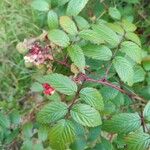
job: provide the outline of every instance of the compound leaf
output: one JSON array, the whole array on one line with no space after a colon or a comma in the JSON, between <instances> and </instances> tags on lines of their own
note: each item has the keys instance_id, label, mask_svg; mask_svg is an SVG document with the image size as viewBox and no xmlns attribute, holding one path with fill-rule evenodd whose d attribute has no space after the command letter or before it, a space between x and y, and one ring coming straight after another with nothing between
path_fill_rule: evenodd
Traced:
<instances>
[{"instance_id":1,"label":"compound leaf","mask_svg":"<svg viewBox=\"0 0 150 150\"><path fill-rule=\"evenodd\" d=\"M77 34L78 30L77 32L77 28L75 24L71 18L67 16L61 16L59 21L61 26L63 29L64 30L68 33L72 35L73 35Z\"/></svg>"}]
</instances>

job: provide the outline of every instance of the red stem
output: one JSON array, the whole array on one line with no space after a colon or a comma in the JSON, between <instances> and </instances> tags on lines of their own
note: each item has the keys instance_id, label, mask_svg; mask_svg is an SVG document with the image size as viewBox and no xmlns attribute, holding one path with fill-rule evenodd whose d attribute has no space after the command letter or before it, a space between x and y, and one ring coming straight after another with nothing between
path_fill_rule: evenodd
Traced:
<instances>
[{"instance_id":1,"label":"red stem","mask_svg":"<svg viewBox=\"0 0 150 150\"><path fill-rule=\"evenodd\" d=\"M105 79L97 80L87 77L86 80L86 81L100 83L100 84L108 86L113 88L119 91L124 94L125 94L130 97L130 98L139 100L144 103L145 103L145 100L141 97L134 93L130 93L127 91L123 89L122 89L118 86L112 83Z\"/></svg>"},{"instance_id":2,"label":"red stem","mask_svg":"<svg viewBox=\"0 0 150 150\"><path fill-rule=\"evenodd\" d=\"M125 94L132 99L135 99L141 101L142 103L146 103L146 100L141 97L138 95L134 93L129 92L112 83L110 82L105 78L98 80L97 80L90 78L85 74L81 73L80 75L82 79L86 80L84 81L93 82L100 83L100 84L108 86L113 88L119 91L124 94ZM64 67L70 68L70 65L65 62L57 60L55 60L56 62L60 64L66 66Z\"/></svg>"}]
</instances>

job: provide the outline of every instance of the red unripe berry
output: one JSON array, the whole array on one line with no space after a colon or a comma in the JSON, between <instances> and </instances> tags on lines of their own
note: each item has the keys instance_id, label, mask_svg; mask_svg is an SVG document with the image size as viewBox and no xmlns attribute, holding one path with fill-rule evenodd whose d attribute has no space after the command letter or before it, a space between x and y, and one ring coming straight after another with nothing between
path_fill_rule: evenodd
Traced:
<instances>
[{"instance_id":1,"label":"red unripe berry","mask_svg":"<svg viewBox=\"0 0 150 150\"><path fill-rule=\"evenodd\" d=\"M54 94L55 90L54 88L47 83L44 83L43 85L44 91L42 92L46 95L50 95Z\"/></svg>"}]
</instances>

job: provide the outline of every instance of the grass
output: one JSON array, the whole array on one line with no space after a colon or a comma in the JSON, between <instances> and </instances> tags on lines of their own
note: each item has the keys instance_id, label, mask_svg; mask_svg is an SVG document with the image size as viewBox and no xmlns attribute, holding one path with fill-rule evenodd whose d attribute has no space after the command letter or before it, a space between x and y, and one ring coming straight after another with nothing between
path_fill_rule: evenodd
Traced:
<instances>
[{"instance_id":1,"label":"grass","mask_svg":"<svg viewBox=\"0 0 150 150\"><path fill-rule=\"evenodd\" d=\"M0 56L0 98L1 102L4 101L11 101L16 100L23 96L25 93L29 88L31 80L31 75L33 71L25 68L23 60L23 56L18 53L15 48L17 43L27 37L31 37L37 34L38 28L34 23L34 16L32 10L31 10L29 5L30 1L28 0L1 0L0 3Z\"/></svg>"}]
</instances>

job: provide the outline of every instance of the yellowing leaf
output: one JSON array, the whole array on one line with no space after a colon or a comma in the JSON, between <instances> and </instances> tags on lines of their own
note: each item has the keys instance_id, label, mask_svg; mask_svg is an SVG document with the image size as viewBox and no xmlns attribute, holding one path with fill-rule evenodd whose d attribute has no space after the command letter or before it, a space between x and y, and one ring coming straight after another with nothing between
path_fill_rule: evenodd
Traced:
<instances>
[{"instance_id":1,"label":"yellowing leaf","mask_svg":"<svg viewBox=\"0 0 150 150\"><path fill-rule=\"evenodd\" d=\"M71 18L67 16L61 16L59 21L62 28L68 33L72 35L73 35L77 34L78 30L77 32L77 28L75 24Z\"/></svg>"},{"instance_id":2,"label":"yellowing leaf","mask_svg":"<svg viewBox=\"0 0 150 150\"><path fill-rule=\"evenodd\" d=\"M140 46L141 46L141 42L139 38L135 33L131 32L127 32L125 35L125 37L129 40L133 41L134 42Z\"/></svg>"},{"instance_id":3,"label":"yellowing leaf","mask_svg":"<svg viewBox=\"0 0 150 150\"><path fill-rule=\"evenodd\" d=\"M123 19L125 20L122 20L122 25L124 29L124 30L128 32L128 31L132 32L136 30L137 27L132 23L127 20Z\"/></svg>"}]
</instances>

